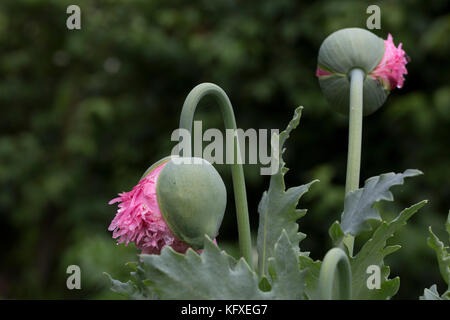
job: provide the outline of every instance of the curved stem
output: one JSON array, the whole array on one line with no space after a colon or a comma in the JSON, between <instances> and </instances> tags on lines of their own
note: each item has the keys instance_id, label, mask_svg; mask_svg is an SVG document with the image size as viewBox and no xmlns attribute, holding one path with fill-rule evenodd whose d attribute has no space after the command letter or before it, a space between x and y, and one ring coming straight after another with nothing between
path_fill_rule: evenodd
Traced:
<instances>
[{"instance_id":1,"label":"curved stem","mask_svg":"<svg viewBox=\"0 0 450 320\"><path fill-rule=\"evenodd\" d=\"M231 167L234 192L237 216L240 250L242 255L250 266L253 268L251 239L247 200L243 166L235 160L238 153L239 148L237 136L234 134L234 154L235 158ZM187 129L191 134L195 111L198 104L202 98L208 95L212 96L217 101L223 117L226 129L237 129L233 108L229 99L225 92L217 85L210 83L202 83L191 90L184 103L180 119L180 128Z\"/></svg>"},{"instance_id":2,"label":"curved stem","mask_svg":"<svg viewBox=\"0 0 450 320\"><path fill-rule=\"evenodd\" d=\"M361 154L362 134L363 112L363 83L365 76L364 71L358 68L354 68L349 74L350 80L350 91L349 114L349 130L348 149L347 166L346 179L345 194L358 189L359 188L360 170ZM345 240L346 244L349 249L351 256L353 251L354 238L350 235Z\"/></svg>"},{"instance_id":3,"label":"curved stem","mask_svg":"<svg viewBox=\"0 0 450 320\"><path fill-rule=\"evenodd\" d=\"M352 274L349 259L343 250L339 248L333 248L326 254L322 263L319 279L319 298L325 300L331 300L333 297L334 284L337 276L339 295L336 299L346 300L350 300L352 295L351 290L351 284Z\"/></svg>"}]
</instances>

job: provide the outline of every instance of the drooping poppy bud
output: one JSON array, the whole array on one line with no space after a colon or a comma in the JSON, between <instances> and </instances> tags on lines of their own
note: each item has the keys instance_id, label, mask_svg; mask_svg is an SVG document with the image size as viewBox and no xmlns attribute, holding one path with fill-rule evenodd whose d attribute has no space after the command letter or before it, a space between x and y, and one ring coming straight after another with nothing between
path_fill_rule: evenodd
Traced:
<instances>
[{"instance_id":1,"label":"drooping poppy bud","mask_svg":"<svg viewBox=\"0 0 450 320\"><path fill-rule=\"evenodd\" d=\"M113 238L118 238L116 243L125 243L134 242L137 248L148 254L159 254L163 247L169 244L176 252L184 253L190 246L198 251L202 247L205 234L211 238L215 238L222 221L226 205L226 189L221 177L212 165L204 159L190 158L191 161L179 161L186 158L178 158L176 162L171 156L157 162L146 171L137 185L129 192L120 193L118 197L110 201L109 205L120 201L118 211L108 229L113 232Z\"/></svg>"},{"instance_id":2,"label":"drooping poppy bud","mask_svg":"<svg viewBox=\"0 0 450 320\"><path fill-rule=\"evenodd\" d=\"M363 95L363 115L368 115L376 111L385 101L390 91L396 87L401 88L404 80L403 75L407 73L406 67L407 59L406 55L402 48L402 43L396 48L390 33L387 40L382 39L367 30L358 28L346 28L333 33L326 38L319 49L318 64L316 72L321 88L330 104L340 112L348 115L349 101L349 91L350 85L349 76L351 69L358 68L365 72Z\"/></svg>"}]
</instances>

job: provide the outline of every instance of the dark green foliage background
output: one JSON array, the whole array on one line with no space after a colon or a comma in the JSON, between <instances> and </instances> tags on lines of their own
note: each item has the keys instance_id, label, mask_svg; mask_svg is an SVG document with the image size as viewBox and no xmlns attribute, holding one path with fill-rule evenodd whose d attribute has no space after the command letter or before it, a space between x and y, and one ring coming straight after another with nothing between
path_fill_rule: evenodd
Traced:
<instances>
[{"instance_id":1,"label":"dark green foliage background","mask_svg":"<svg viewBox=\"0 0 450 320\"><path fill-rule=\"evenodd\" d=\"M406 186L394 188L395 202L381 205L386 218L394 217L402 208L427 198L431 201L394 240L404 248L388 258L392 274L402 276L398 298L417 299L425 287L437 282L440 292L444 287L433 252L426 246L427 228L431 224L438 235L445 239L443 225L450 203L449 129L450 121L449 43L450 15L446 1L307 1L153 0L109 0L87 1L1 0L0 5L0 220L0 298L119 298L109 290L103 270L124 281L128 277L124 262L137 260L135 247L116 246L107 228L117 208L106 204L117 192L130 190L148 166L171 151L170 134L176 127L184 98L196 84L207 81L216 83L226 91L233 102L239 128L285 128L297 105L305 106L301 123L288 142L285 160L291 170L286 177L288 184L300 185L316 178L321 179L302 200L301 207L310 209L301 221L300 230L308 235L301 248L320 260L331 245L327 232L330 224L339 218L343 204L348 119L332 111L322 96L314 74L319 46L328 34L341 28L355 26L365 28L368 4L378 4L381 9L381 29L374 32L385 39L389 31L397 44L400 40L411 59L404 88L393 92L382 109L365 119L361 179L391 171L402 172L408 168L420 168L426 175L407 180ZM230 176L227 167L218 166L230 194L225 220L217 241L224 247L236 253L236 229ZM268 183L268 177L260 176L258 166L250 165L245 168L253 233L257 226L257 204ZM205 100L196 116L204 121L204 127L222 127L219 111ZM82 31L69 31L66 27L66 7L71 4L79 4L82 11ZM80 265L82 272L82 290L67 290L66 285L66 267L71 264Z\"/></svg>"}]
</instances>

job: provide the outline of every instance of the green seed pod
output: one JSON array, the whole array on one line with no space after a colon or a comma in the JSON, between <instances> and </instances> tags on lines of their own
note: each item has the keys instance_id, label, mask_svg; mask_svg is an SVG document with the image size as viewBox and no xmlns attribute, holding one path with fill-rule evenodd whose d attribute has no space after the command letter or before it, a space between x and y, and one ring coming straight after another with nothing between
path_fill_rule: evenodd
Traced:
<instances>
[{"instance_id":1,"label":"green seed pod","mask_svg":"<svg viewBox=\"0 0 450 320\"><path fill-rule=\"evenodd\" d=\"M384 40L372 33L364 29L356 28L346 28L335 32L328 36L321 45L318 58L318 69L316 74L319 78L319 84L326 98L333 107L341 113L348 114L349 106L349 95L350 83L349 74L352 69L357 68L362 69L366 75L363 84L363 114L368 115L377 110L385 101L389 92L383 86L382 82L370 75L382 59L385 51L385 45Z\"/></svg>"},{"instance_id":2,"label":"green seed pod","mask_svg":"<svg viewBox=\"0 0 450 320\"><path fill-rule=\"evenodd\" d=\"M158 178L156 189L158 202L162 216L170 229L177 237L190 245L195 249L199 249L203 246L204 236L207 235L212 239L216 237L223 218L226 206L227 195L225 186L219 174L216 170L208 161L198 158L173 158L169 157L161 160L156 164L151 167L155 167L162 163L167 162L161 171Z\"/></svg>"}]
</instances>

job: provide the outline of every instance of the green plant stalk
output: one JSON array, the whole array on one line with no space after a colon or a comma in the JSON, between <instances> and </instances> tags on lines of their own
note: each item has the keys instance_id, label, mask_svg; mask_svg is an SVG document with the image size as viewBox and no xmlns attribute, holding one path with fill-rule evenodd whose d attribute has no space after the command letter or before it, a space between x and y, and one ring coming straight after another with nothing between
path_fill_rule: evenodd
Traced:
<instances>
[{"instance_id":1,"label":"green plant stalk","mask_svg":"<svg viewBox=\"0 0 450 320\"><path fill-rule=\"evenodd\" d=\"M325 256L320 270L319 281L319 299L325 300L329 300L333 299L333 292L336 280L338 281L337 286L339 296L335 299L346 300L350 300L352 297L352 289L351 284L352 276L350 264L349 260L345 252L339 248L330 249Z\"/></svg>"},{"instance_id":2,"label":"green plant stalk","mask_svg":"<svg viewBox=\"0 0 450 320\"><path fill-rule=\"evenodd\" d=\"M234 141L234 160L231 169L236 208L240 250L242 255L252 269L253 267L251 237L248 210L244 173L242 164L238 163L237 158L239 147L237 136L235 134ZM210 83L202 83L191 90L184 102L180 118L180 129L187 129L191 134L195 110L201 99L206 96L212 96L217 101L223 117L224 123L226 129L237 129L234 113L230 100L224 91L217 85Z\"/></svg>"},{"instance_id":3,"label":"green plant stalk","mask_svg":"<svg viewBox=\"0 0 450 320\"><path fill-rule=\"evenodd\" d=\"M349 74L350 82L349 116L349 128L348 151L346 177L345 194L358 189L359 188L361 155L362 135L363 113L363 84L365 76L364 70L357 68L351 70ZM351 255L353 254L354 237L350 235L343 239Z\"/></svg>"}]
</instances>

